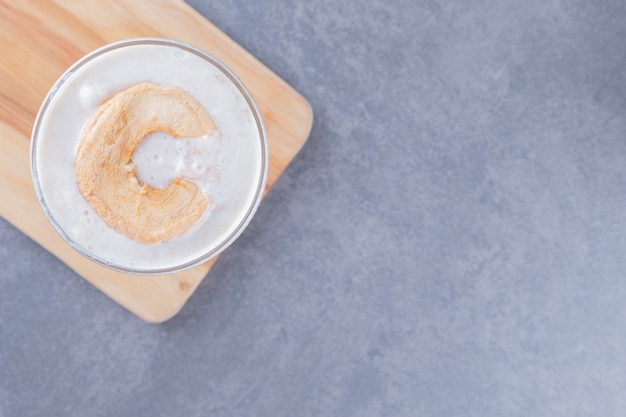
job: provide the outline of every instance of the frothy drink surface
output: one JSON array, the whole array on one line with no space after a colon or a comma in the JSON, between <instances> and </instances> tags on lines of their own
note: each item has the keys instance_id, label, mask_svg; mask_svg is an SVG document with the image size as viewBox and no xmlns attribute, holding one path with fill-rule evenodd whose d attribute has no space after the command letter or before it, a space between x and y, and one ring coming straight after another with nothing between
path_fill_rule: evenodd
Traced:
<instances>
[{"instance_id":1,"label":"frothy drink surface","mask_svg":"<svg viewBox=\"0 0 626 417\"><path fill-rule=\"evenodd\" d=\"M52 216L68 237L89 254L121 267L144 269L162 269L190 262L208 252L230 235L244 218L254 199L262 173L262 143L259 130L249 105L240 91L223 72L199 56L173 46L161 45L133 45L106 52L79 68L62 84L41 120L36 163L43 197ZM146 81L181 88L193 96L209 112L218 130L198 138L173 138L164 132L154 132L142 140L131 157L135 174L140 181L154 188L166 188L176 176L192 181L209 197L212 202L197 223L184 234L167 241L151 245L139 243L109 228L79 192L74 171L75 157L83 126L102 102L128 87Z\"/></svg>"}]
</instances>

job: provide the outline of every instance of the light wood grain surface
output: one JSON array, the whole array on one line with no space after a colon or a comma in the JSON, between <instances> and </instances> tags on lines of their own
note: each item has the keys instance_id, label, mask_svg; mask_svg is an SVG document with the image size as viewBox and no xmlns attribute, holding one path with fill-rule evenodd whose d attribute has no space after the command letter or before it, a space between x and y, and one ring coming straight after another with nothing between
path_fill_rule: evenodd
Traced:
<instances>
[{"instance_id":1,"label":"light wood grain surface","mask_svg":"<svg viewBox=\"0 0 626 417\"><path fill-rule=\"evenodd\" d=\"M139 0L130 2L122 0L81 1L18 1L0 0L0 196L0 215L47 249L80 275L131 312L148 322L162 322L176 314L195 290L217 259L180 273L156 277L134 276L107 270L82 257L61 239L46 219L36 199L30 175L29 158L30 134L39 106L50 88L67 67L91 50L121 39L150 36L170 38L190 43L214 55L232 69L249 89L259 107L265 122L270 146L270 166L266 191L271 187L306 141L311 127L313 115L309 103L292 88L231 39L183 2L176 0L159 1Z\"/></svg>"}]
</instances>

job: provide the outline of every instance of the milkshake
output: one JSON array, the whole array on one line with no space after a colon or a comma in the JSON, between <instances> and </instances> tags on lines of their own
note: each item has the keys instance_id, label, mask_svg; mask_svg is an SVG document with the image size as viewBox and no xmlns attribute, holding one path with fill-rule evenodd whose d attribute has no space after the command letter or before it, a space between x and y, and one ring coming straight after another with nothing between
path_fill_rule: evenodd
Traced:
<instances>
[{"instance_id":1,"label":"milkshake","mask_svg":"<svg viewBox=\"0 0 626 417\"><path fill-rule=\"evenodd\" d=\"M106 46L83 58L65 73L52 89L42 105L34 126L31 144L31 168L36 192L48 219L64 239L86 257L108 268L133 274L160 274L178 271L204 262L220 253L240 235L256 211L266 183L269 159L267 139L260 114L248 91L226 67L208 54L186 44L162 39L134 39Z\"/></svg>"}]
</instances>

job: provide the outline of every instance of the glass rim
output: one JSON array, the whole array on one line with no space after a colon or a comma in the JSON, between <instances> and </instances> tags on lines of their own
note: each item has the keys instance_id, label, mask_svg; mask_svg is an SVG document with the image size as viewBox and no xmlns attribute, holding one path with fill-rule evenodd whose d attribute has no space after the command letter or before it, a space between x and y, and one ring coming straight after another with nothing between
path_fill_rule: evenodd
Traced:
<instances>
[{"instance_id":1,"label":"glass rim","mask_svg":"<svg viewBox=\"0 0 626 417\"><path fill-rule=\"evenodd\" d=\"M51 87L40 107L33 126L30 145L30 162L31 174L36 195L46 217L58 234L75 250L88 259L106 268L119 272L135 275L161 275L179 272L204 263L217 256L233 243L243 232L253 217L261 201L267 183L269 163L269 146L265 126L259 109L251 94L241 80L223 63L213 55L188 43L171 39L154 37L141 37L122 40L105 45L87 54L71 65ZM42 120L61 86L72 77L77 70L93 60L109 52L131 46L140 45L158 45L174 47L187 51L207 61L224 74L232 83L242 95L252 113L259 134L261 153L261 166L256 187L251 204L247 206L244 216L231 233L210 250L191 260L167 267L159 268L137 268L108 261L87 250L80 244L70 238L51 213L42 192L37 164L38 141Z\"/></svg>"}]
</instances>

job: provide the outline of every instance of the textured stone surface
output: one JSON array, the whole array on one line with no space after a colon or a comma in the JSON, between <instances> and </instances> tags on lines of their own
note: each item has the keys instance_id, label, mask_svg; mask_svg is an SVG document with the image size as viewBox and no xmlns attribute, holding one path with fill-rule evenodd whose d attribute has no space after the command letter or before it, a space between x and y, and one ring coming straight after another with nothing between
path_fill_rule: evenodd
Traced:
<instances>
[{"instance_id":1,"label":"textured stone surface","mask_svg":"<svg viewBox=\"0 0 626 417\"><path fill-rule=\"evenodd\" d=\"M120 308L7 223L0 220L0 416L135 416L623 416L626 405L626 3L621 0L577 1L573 0L473 1L416 0L205 2L195 0L191 4L305 95L317 115L309 142L265 200L250 227L223 256L178 317L162 325L147 325Z\"/></svg>"}]
</instances>

